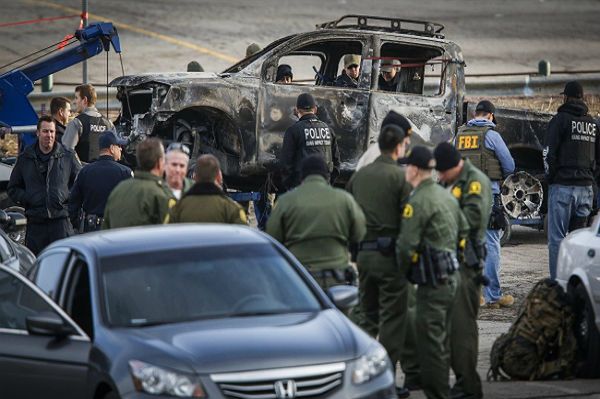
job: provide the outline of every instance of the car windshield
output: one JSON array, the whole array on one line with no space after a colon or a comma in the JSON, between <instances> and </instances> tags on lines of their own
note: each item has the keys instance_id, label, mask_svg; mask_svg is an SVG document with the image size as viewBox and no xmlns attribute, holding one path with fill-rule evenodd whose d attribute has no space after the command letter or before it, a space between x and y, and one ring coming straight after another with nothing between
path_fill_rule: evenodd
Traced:
<instances>
[{"instance_id":1,"label":"car windshield","mask_svg":"<svg viewBox=\"0 0 600 399\"><path fill-rule=\"evenodd\" d=\"M157 252L142 252L132 255L102 258L100 262L106 314L110 325L124 327L137 327L212 318L235 317L317 311L321 308L320 302L297 272L271 244L247 245L189 248Z\"/></svg>"}]
</instances>

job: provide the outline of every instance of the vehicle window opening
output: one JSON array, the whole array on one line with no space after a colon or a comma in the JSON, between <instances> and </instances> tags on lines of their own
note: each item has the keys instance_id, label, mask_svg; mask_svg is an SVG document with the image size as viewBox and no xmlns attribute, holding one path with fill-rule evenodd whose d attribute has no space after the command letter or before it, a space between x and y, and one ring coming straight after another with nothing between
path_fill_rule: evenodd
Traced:
<instances>
[{"instance_id":1,"label":"vehicle window opening","mask_svg":"<svg viewBox=\"0 0 600 399\"><path fill-rule=\"evenodd\" d=\"M32 280L36 285L52 299L57 300L57 296L56 296L60 289L60 283L65 270L65 265L70 253L65 251L61 252L47 253L37 260L37 264L35 267L35 274Z\"/></svg>"},{"instance_id":2,"label":"vehicle window opening","mask_svg":"<svg viewBox=\"0 0 600 399\"><path fill-rule=\"evenodd\" d=\"M92 309L91 308L91 295L88 268L85 262L78 260L75 266L68 289L67 299L65 309L74 322L78 324L80 328L88 334L88 336L93 337Z\"/></svg>"},{"instance_id":3,"label":"vehicle window opening","mask_svg":"<svg viewBox=\"0 0 600 399\"><path fill-rule=\"evenodd\" d=\"M385 43L381 46L380 57L380 65L378 78L378 90L383 91L392 91L406 93L420 94L426 96L438 96L444 93L444 89L445 71L448 64L446 60L442 59L443 52L436 48L426 47L395 43ZM392 88L392 81L387 84L384 80L384 69L391 69L389 63L394 61L398 64L394 65L396 75L393 82L396 86Z\"/></svg>"},{"instance_id":4,"label":"vehicle window opening","mask_svg":"<svg viewBox=\"0 0 600 399\"><path fill-rule=\"evenodd\" d=\"M331 40L312 42L293 49L280 56L276 66L273 71L267 68L268 76L272 73L272 81L274 82L276 78L276 68L283 64L287 64L291 66L294 74L293 83L297 84L335 86L335 81L338 76L345 73L343 62L343 56L350 54L357 54L362 56L363 52L363 42L355 40L343 40ZM360 81L361 76L369 71L364 72L361 68L358 80Z\"/></svg>"}]
</instances>

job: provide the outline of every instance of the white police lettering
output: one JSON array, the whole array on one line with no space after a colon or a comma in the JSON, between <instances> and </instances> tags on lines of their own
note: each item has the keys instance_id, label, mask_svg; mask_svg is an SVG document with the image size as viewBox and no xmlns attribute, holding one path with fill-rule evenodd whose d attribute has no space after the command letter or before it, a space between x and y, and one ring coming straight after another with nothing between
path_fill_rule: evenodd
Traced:
<instances>
[{"instance_id":1,"label":"white police lettering","mask_svg":"<svg viewBox=\"0 0 600 399\"><path fill-rule=\"evenodd\" d=\"M596 133L597 126L594 122L576 121L572 121L572 131L571 140L579 141L596 142Z\"/></svg>"},{"instance_id":2,"label":"white police lettering","mask_svg":"<svg viewBox=\"0 0 600 399\"><path fill-rule=\"evenodd\" d=\"M102 125L90 124L90 131L97 133L101 133L105 131L106 130L106 126Z\"/></svg>"},{"instance_id":3,"label":"white police lettering","mask_svg":"<svg viewBox=\"0 0 600 399\"><path fill-rule=\"evenodd\" d=\"M331 145L331 134L328 127L319 127L315 128L304 128L305 138L305 142L307 147L314 146L326 146Z\"/></svg>"}]
</instances>

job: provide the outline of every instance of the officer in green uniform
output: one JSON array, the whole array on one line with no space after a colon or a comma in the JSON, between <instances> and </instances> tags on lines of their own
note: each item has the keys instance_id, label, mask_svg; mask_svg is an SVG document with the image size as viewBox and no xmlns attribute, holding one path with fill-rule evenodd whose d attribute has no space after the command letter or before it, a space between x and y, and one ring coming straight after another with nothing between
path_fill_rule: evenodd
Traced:
<instances>
[{"instance_id":1,"label":"officer in green uniform","mask_svg":"<svg viewBox=\"0 0 600 399\"><path fill-rule=\"evenodd\" d=\"M349 264L349 244L360 242L366 232L365 217L360 207L348 192L329 186L329 171L323 158L317 155L311 155L303 160L301 166L302 184L295 189L282 195L277 202L267 223L267 233L276 239L292 252L296 257L311 273L324 290L332 285L351 283L353 278Z\"/></svg>"},{"instance_id":2,"label":"officer in green uniform","mask_svg":"<svg viewBox=\"0 0 600 399\"><path fill-rule=\"evenodd\" d=\"M481 286L483 281L482 272L485 260L486 232L491 212L492 202L491 183L488 177L471 163L469 159L461 159L461 154L452 144L444 142L437 146L434 153L439 180L450 188L452 195L457 199L469 225L469 232L464 253L461 260L460 279L454 309L452 313L452 327L450 336L451 366L456 376L456 382L451 391L451 398L483 398L481 382L477 369L478 345L478 332L477 319Z\"/></svg>"},{"instance_id":3,"label":"officer in green uniform","mask_svg":"<svg viewBox=\"0 0 600 399\"><path fill-rule=\"evenodd\" d=\"M407 164L406 179L414 188L403 210L401 228L396 244L397 261L401 270L409 269L408 276L409 280L418 285L416 319L418 357L421 370L421 383L427 398L448 398L450 392L448 383L450 359L447 343L452 309L459 278L456 250L459 243L467 235L467 225L456 199L446 190L434 182L431 177L431 172L435 164L431 151L425 147L419 146L413 148L409 156L400 161Z\"/></svg>"},{"instance_id":4,"label":"officer in green uniform","mask_svg":"<svg viewBox=\"0 0 600 399\"><path fill-rule=\"evenodd\" d=\"M139 143L136 149L136 155L138 166L134 174L134 178L126 180L118 184L110 194L106 205L102 227L105 229L167 223L169 216L169 209L175 205L176 201L172 193L161 178L164 172L165 160L164 148L160 140L155 138L150 138Z\"/></svg>"},{"instance_id":5,"label":"officer in green uniform","mask_svg":"<svg viewBox=\"0 0 600 399\"><path fill-rule=\"evenodd\" d=\"M240 205L228 197L222 188L223 178L218 159L214 155L206 154L199 157L195 166L195 178L196 182L184 196L173 208L171 211L170 223L216 223L239 224L247 224L246 214Z\"/></svg>"},{"instance_id":6,"label":"officer in green uniform","mask_svg":"<svg viewBox=\"0 0 600 399\"><path fill-rule=\"evenodd\" d=\"M381 154L373 162L354 173L347 186L347 190L352 194L364 212L367 223L367 234L360 244L357 260L359 279L360 309L363 317L359 325L373 337L379 336L379 340L386 349L394 366L400 361L405 374L405 385L416 386L418 378L418 365L413 367L413 376L407 365L411 363L411 359L402 356L407 328L409 324L408 305L410 297L414 297L414 286L407 281L406 272L398 269L395 257L395 240L399 233L402 209L412 188L405 178L404 170L397 165L397 160L405 155L406 146L410 143L411 125L403 116L391 111L383 121L378 140L378 144ZM409 393L408 389L398 388L398 397L407 397ZM412 365L417 365L416 359L412 359Z\"/></svg>"}]
</instances>

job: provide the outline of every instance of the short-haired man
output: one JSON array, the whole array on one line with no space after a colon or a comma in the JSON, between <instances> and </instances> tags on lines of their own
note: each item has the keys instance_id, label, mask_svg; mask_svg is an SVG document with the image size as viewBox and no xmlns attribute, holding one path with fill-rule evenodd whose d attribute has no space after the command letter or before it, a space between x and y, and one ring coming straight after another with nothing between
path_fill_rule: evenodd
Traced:
<instances>
[{"instance_id":1,"label":"short-haired man","mask_svg":"<svg viewBox=\"0 0 600 399\"><path fill-rule=\"evenodd\" d=\"M600 137L598 136L600 125L589 115L587 106L583 100L583 88L579 82L571 81L566 84L563 92L564 102L558 109L557 113L551 120L548 126L543 154L546 177L549 186L548 209L548 229L549 273L551 279L555 279L557 270L557 258L561 241L569 231L586 226L587 220L593 207L593 191L592 187L600 169Z\"/></svg>"},{"instance_id":2,"label":"short-haired man","mask_svg":"<svg viewBox=\"0 0 600 399\"><path fill-rule=\"evenodd\" d=\"M126 140L118 138L115 132L107 131L99 137L99 144L100 152L98 160L84 166L80 172L71 190L69 201L69 212L71 221L74 227L81 233L99 230L102 224L106 203L111 192L121 181L132 178L133 174L130 168L118 163L122 154L122 146L128 144Z\"/></svg>"},{"instance_id":3,"label":"short-haired man","mask_svg":"<svg viewBox=\"0 0 600 399\"><path fill-rule=\"evenodd\" d=\"M65 148L55 140L55 125L51 116L45 115L40 118L37 124L37 141L32 145L28 146L18 158L11 175L7 190L11 200L24 207L28 222L25 244L36 255L49 244L72 234L71 226L68 217L67 199L69 195L69 188L73 183L81 166L73 152Z\"/></svg>"},{"instance_id":4,"label":"short-haired man","mask_svg":"<svg viewBox=\"0 0 600 399\"><path fill-rule=\"evenodd\" d=\"M410 296L414 297L414 288L406 278L407 270L398 268L395 255L395 240L399 233L402 208L413 188L406 182L404 170L397 165L397 160L405 155L406 148L410 142L411 130L405 131L403 127L410 125L402 115L391 110L383 120L378 142L381 153L373 162L354 173L347 186L347 190L353 195L365 214L367 226L367 232L364 239L360 244L357 260L359 279L360 309L364 319L358 324L373 337L379 336L379 340L386 349L395 368L398 361L405 367L411 359L402 359L403 348L409 321L408 311ZM405 369L405 385L413 386L418 383L418 375L410 375L409 370ZM409 390L398 388L398 397L408 397Z\"/></svg>"},{"instance_id":5,"label":"short-haired man","mask_svg":"<svg viewBox=\"0 0 600 399\"><path fill-rule=\"evenodd\" d=\"M304 159L311 155L320 155L326 163L332 182L339 175L340 159L335 133L328 125L317 118L317 105L311 94L305 93L298 95L295 109L300 120L285 131L280 157L283 183L286 189L291 189L300 184L301 164Z\"/></svg>"},{"instance_id":6,"label":"short-haired man","mask_svg":"<svg viewBox=\"0 0 600 399\"><path fill-rule=\"evenodd\" d=\"M239 224L247 224L247 220L245 212L241 206L226 195L222 188L223 182L223 178L218 159L214 155L206 154L199 157L195 166L195 183L183 197L174 207L171 212L170 223L216 223Z\"/></svg>"},{"instance_id":7,"label":"short-haired man","mask_svg":"<svg viewBox=\"0 0 600 399\"><path fill-rule=\"evenodd\" d=\"M503 179L514 172L515 163L501 135L496 130L495 106L489 100L482 100L477 104L474 119L470 120L464 125L460 127L455 139L455 145L463 157L467 158L491 180L493 197L492 214L486 234L486 242L487 254L485 263L484 274L489 280L489 284L483 288L483 295L480 300L481 304L491 308L508 307L514 305L514 298L510 295L503 295L499 276L501 264L500 239L500 233L504 225L504 212L500 196L500 186Z\"/></svg>"},{"instance_id":8,"label":"short-haired man","mask_svg":"<svg viewBox=\"0 0 600 399\"><path fill-rule=\"evenodd\" d=\"M478 332L477 319L480 302L482 271L485 261L486 232L492 207L491 183L485 174L474 166L469 159L462 159L457 149L451 143L443 142L436 147L434 153L439 180L449 188L452 194L458 201L469 227L469 232L459 273L460 277L452 317L450 338L451 366L457 380L451 391L451 398L483 398L481 381L477 369L478 347Z\"/></svg>"},{"instance_id":9,"label":"short-haired man","mask_svg":"<svg viewBox=\"0 0 600 399\"><path fill-rule=\"evenodd\" d=\"M56 129L56 141L62 144L62 138L64 134L71 112L71 104L70 100L64 97L53 97L50 103L50 111L55 123Z\"/></svg>"},{"instance_id":10,"label":"short-haired man","mask_svg":"<svg viewBox=\"0 0 600 399\"><path fill-rule=\"evenodd\" d=\"M284 84L288 84L292 83L293 79L293 74L291 66L286 64L282 64L278 66L278 67L276 75L276 83Z\"/></svg>"},{"instance_id":11,"label":"short-haired man","mask_svg":"<svg viewBox=\"0 0 600 399\"><path fill-rule=\"evenodd\" d=\"M188 167L190 154L190 149L184 144L178 142L174 142L169 145L166 150L165 161L165 180L169 188L177 200L181 199L183 195L191 188L194 183L190 178L186 177L188 171Z\"/></svg>"},{"instance_id":12,"label":"short-haired man","mask_svg":"<svg viewBox=\"0 0 600 399\"><path fill-rule=\"evenodd\" d=\"M281 196L277 202L267 222L267 232L290 250L311 273L323 288L334 285L347 283L352 272L349 268L348 247L350 243L358 243L363 237L366 230L364 214L352 196L343 190L331 187L329 183L329 172L326 162L318 155L311 155L303 160L301 166L302 184L295 189Z\"/></svg>"},{"instance_id":13,"label":"short-haired man","mask_svg":"<svg viewBox=\"0 0 600 399\"><path fill-rule=\"evenodd\" d=\"M112 122L101 115L95 106L97 97L95 88L90 84L85 84L75 87L75 100L74 100L76 111L79 115L72 120L66 127L62 142L67 148L75 150L79 158L83 162L89 162L99 157L98 139L101 134L108 130L115 130Z\"/></svg>"},{"instance_id":14,"label":"short-haired man","mask_svg":"<svg viewBox=\"0 0 600 399\"><path fill-rule=\"evenodd\" d=\"M450 330L450 319L459 277L457 272L458 266L456 250L461 240L465 238L468 232L467 224L457 201L449 192L434 182L431 176L435 163L431 150L422 146L416 146L402 162L407 164L406 179L414 188L403 210L401 228L396 243L396 254L399 267L403 270L409 270L409 280L418 285L416 297L416 340L422 387L427 398L449 398L449 368L448 337Z\"/></svg>"},{"instance_id":15,"label":"short-haired man","mask_svg":"<svg viewBox=\"0 0 600 399\"><path fill-rule=\"evenodd\" d=\"M378 82L379 90L393 92L397 92L400 81L400 76L399 72L400 68L400 61L396 59L386 59L382 61L380 71L380 76Z\"/></svg>"},{"instance_id":16,"label":"short-haired man","mask_svg":"<svg viewBox=\"0 0 600 399\"><path fill-rule=\"evenodd\" d=\"M167 223L169 219L169 209L176 204L176 200L162 179L164 171L165 159L164 149L161 141L156 138L149 138L139 143L136 148L137 168L134 174L134 178L123 181L116 186L110 194L105 208L102 228L106 229Z\"/></svg>"}]
</instances>

